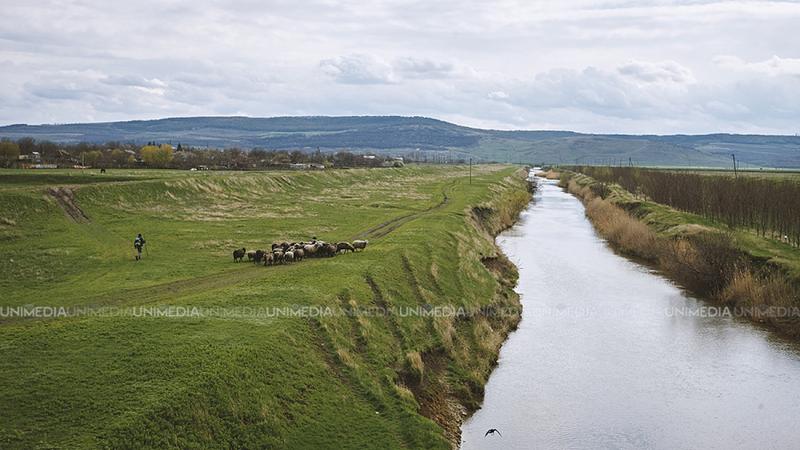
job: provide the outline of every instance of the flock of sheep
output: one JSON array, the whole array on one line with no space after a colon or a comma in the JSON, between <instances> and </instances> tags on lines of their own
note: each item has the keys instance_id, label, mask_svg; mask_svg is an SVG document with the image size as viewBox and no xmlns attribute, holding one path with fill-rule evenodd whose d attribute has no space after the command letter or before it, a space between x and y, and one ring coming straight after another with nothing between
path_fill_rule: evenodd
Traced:
<instances>
[{"instance_id":1,"label":"flock of sheep","mask_svg":"<svg viewBox=\"0 0 800 450\"><path fill-rule=\"evenodd\" d=\"M238 249L233 251L233 256L234 262L241 262L246 258L255 264L263 264L265 266L290 263L302 260L309 257L332 257L341 252L364 250L369 242L365 240L356 240L351 243L347 242L330 243L314 240L310 242L285 242L273 243L270 251L262 250L248 251L244 248Z\"/></svg>"}]
</instances>

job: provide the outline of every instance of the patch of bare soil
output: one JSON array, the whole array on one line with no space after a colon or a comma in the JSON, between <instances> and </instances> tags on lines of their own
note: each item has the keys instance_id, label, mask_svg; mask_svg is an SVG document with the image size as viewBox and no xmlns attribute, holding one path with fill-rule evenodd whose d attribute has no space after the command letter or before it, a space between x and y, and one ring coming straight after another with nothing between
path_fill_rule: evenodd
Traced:
<instances>
[{"instance_id":1,"label":"patch of bare soil","mask_svg":"<svg viewBox=\"0 0 800 450\"><path fill-rule=\"evenodd\" d=\"M48 194L53 197L62 209L71 219L77 223L87 223L92 222L86 213L75 203L74 193L69 187L52 187L47 190Z\"/></svg>"},{"instance_id":2,"label":"patch of bare soil","mask_svg":"<svg viewBox=\"0 0 800 450\"><path fill-rule=\"evenodd\" d=\"M435 422L443 428L445 436L454 448L458 448L461 438L461 425L467 414L467 410L451 392L447 378L447 357L442 350L434 350L421 354L424 366L424 375L421 379L408 373L401 373L401 379L403 383L414 395L420 406L419 413Z\"/></svg>"}]
</instances>

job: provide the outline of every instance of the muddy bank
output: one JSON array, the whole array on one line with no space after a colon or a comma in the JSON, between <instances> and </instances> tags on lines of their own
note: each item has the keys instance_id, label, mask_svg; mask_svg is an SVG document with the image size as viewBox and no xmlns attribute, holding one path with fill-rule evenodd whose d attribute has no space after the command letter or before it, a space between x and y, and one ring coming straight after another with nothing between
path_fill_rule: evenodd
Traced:
<instances>
[{"instance_id":1,"label":"muddy bank","mask_svg":"<svg viewBox=\"0 0 800 450\"><path fill-rule=\"evenodd\" d=\"M491 301L480 308L479 314L460 318L455 325L457 332L464 335L480 333L480 345L485 357L470 368L473 377L465 382L454 372L462 371L452 359L455 352L440 348L413 356L412 360L419 358L419 363L410 362L401 377L420 404L420 414L431 419L442 427L453 448L458 448L461 440L461 425L480 405L483 399L485 385L496 364L501 346L511 332L516 329L521 317L521 307L518 294L514 290L518 277L518 270L505 255L495 241L496 236L516 224L520 214L531 200L537 184L527 179L527 171L521 170L507 179L504 187L495 191L493 198L488 202L469 207L466 213L466 220L490 245L491 251L469 256L479 258L482 265L497 281L497 288ZM473 349L463 348L467 353Z\"/></svg>"}]
</instances>

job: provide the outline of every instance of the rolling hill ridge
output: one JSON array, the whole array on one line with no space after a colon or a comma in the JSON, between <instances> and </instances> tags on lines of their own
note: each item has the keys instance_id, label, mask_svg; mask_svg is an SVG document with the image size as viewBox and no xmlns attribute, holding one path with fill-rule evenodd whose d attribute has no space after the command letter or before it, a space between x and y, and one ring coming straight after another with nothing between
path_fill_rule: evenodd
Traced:
<instances>
[{"instance_id":1,"label":"rolling hill ridge","mask_svg":"<svg viewBox=\"0 0 800 450\"><path fill-rule=\"evenodd\" d=\"M461 158L472 157L482 161L571 164L628 164L659 166L684 166L729 167L733 153L743 167L800 167L800 136L782 136L721 134L695 135L647 135L585 134L568 131L504 130L489 130L466 127L431 118L394 116L347 116L343 117L305 116L263 118L241 117L193 117L117 122L38 125L17 124L0 127L0 138L18 139L24 137L67 143L89 142L98 143L113 141L141 144L152 141L215 148L314 149L319 148L325 151L347 149L358 152L385 152L399 154L414 152L445 152Z\"/></svg>"}]
</instances>

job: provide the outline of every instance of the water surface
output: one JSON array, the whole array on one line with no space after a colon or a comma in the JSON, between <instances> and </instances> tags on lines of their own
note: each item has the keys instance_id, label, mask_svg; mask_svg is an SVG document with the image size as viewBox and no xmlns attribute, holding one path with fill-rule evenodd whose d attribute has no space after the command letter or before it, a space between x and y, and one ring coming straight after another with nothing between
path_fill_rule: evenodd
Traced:
<instances>
[{"instance_id":1,"label":"water surface","mask_svg":"<svg viewBox=\"0 0 800 450\"><path fill-rule=\"evenodd\" d=\"M549 449L655 448L662 449L800 448L800 349L745 321L729 317L690 315L706 304L693 299L669 281L642 266L615 254L592 228L579 201L550 182L540 181L540 190L515 227L497 238L500 246L520 269L518 288L524 307L519 329L511 335L501 350L499 364L488 381L483 407L462 426L462 449ZM483 437L489 428L497 428L503 435Z\"/></svg>"}]
</instances>

